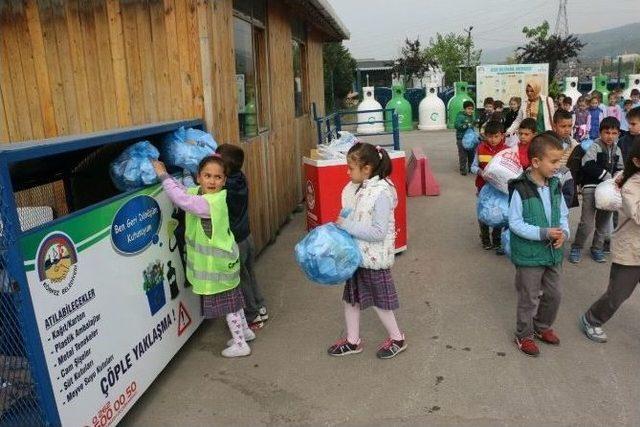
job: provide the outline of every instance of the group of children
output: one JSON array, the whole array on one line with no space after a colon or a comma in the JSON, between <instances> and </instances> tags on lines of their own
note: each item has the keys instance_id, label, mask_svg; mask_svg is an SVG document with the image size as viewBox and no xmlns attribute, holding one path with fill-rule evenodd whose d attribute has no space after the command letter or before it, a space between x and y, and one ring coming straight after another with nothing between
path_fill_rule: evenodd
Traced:
<instances>
[{"instance_id":1,"label":"group of children","mask_svg":"<svg viewBox=\"0 0 640 427\"><path fill-rule=\"evenodd\" d=\"M594 91L588 95L579 96L574 107L572 98L561 95L557 98L558 109L563 109L572 113L574 117L574 138L580 141L587 138L592 139L597 139L599 132L599 125L602 120L607 117L612 117L617 119L620 124L620 132L622 136L626 135L629 131L629 125L626 117L630 110L640 106L640 90L632 89L630 99L622 100L621 91L617 90L612 91L608 97L608 105L603 104L603 95L598 91Z\"/></svg>"},{"instance_id":2,"label":"group of children","mask_svg":"<svg viewBox=\"0 0 640 427\"><path fill-rule=\"evenodd\" d=\"M618 228L611 246L612 264L608 290L580 319L580 326L589 339L603 343L607 339L602 327L632 292L640 279L640 106L627 111L628 134L619 139L620 121L613 116L598 117L598 136L586 152L575 139L576 117L569 111L559 108L553 116L553 131L540 132L533 117L519 122L517 151L524 173L509 183L509 223L511 258L516 267L517 313L515 343L523 353L535 356L540 352L533 338L556 346L561 341L552 327L558 311L562 292L561 269L564 242L570 238L568 219L569 208L578 206L578 191L582 191L582 215L569 257L571 262L579 263L582 246L595 226L591 255L596 262L604 262L605 242L612 233L614 214L596 209L594 191L596 185L615 176L622 195L623 207L617 216ZM187 187L169 174L161 162L155 161L154 167L169 198L185 212L186 276L196 294L201 295L204 318L225 317L232 337L221 354L225 357L248 356L251 352L248 342L256 338L253 328L269 318L253 269L254 249L249 226L247 181L242 171L244 153L238 145L222 144L214 155L206 157L199 163L196 186ZM392 168L388 153L382 148L358 141L347 153L349 182L342 191L342 210L336 224L355 238L364 260L345 286L343 294L346 335L327 349L330 356L343 356L363 352L359 331L360 311L372 306L389 335L375 353L382 359L393 358L407 348L405 336L398 326L394 312L400 305L391 270L394 260L396 190L388 178ZM482 140L474 152L460 155L460 172L466 174L469 168L475 175L477 192L484 186L483 171L494 156L505 148L505 115L497 108L482 125ZM504 254L500 243L502 230L479 223L482 247ZM461 133L474 126L472 102L467 102L456 123L459 150ZM511 112L518 110L517 99L512 99Z\"/></svg>"},{"instance_id":3,"label":"group of children","mask_svg":"<svg viewBox=\"0 0 640 427\"><path fill-rule=\"evenodd\" d=\"M610 98L610 108L602 108L597 92L589 98L580 99L574 112L569 108L572 101L565 97L553 115L552 130L540 132L534 118L525 118L519 125L517 152L524 172L520 177L509 182L509 224L511 260L516 265L517 315L515 342L518 348L527 355L537 356L540 350L533 338L548 344L558 345L560 341L552 326L558 311L562 290L560 277L564 243L570 236L568 220L569 208L582 206L581 217L569 256L569 262L580 263L582 249L588 237L594 232L590 253L593 260L600 263L606 262L606 254L611 252L612 264L609 289L580 319L580 326L588 338L602 343L607 339L601 325L611 317L640 281L640 106L632 107L640 95L635 89L632 99L624 103L625 111L619 111L615 92ZM473 102L467 101L456 122L458 150L462 134L476 123L482 128L481 141L474 152L460 155L460 171L464 176L467 171L466 162L471 161L470 171L476 175L475 183L478 194L485 183L482 172L496 154L506 149L504 115L495 116L498 111L489 108L479 122L473 122ZM596 208L595 187L602 182L613 178L622 191L623 210L615 213ZM505 254L501 244L501 228L492 229L480 222L480 239L484 249L495 249L498 255ZM593 139L591 146L580 145L576 139L582 140ZM621 133L621 118L626 122L627 132ZM610 248L608 243L617 224L617 229ZM581 204L577 194L582 193ZM591 107L585 109L587 101Z\"/></svg>"},{"instance_id":4,"label":"group of children","mask_svg":"<svg viewBox=\"0 0 640 427\"><path fill-rule=\"evenodd\" d=\"M167 195L177 207L185 211L186 277L195 293L201 296L202 313L205 318L225 317L231 337L222 353L222 357L240 357L252 354L248 343L256 338L255 330L269 317L253 270L254 248L249 225L247 180L242 171L244 153L238 145L224 144L218 147L214 155L206 157L200 162L196 177L197 185L189 186L182 180L168 174L163 162L154 161L153 165ZM356 143L347 154L349 181L342 193L343 210L336 224L354 237L362 254L362 264L346 283L343 296L346 328L346 335L327 349L330 356L343 356L362 352L363 348L359 335L360 311L373 306L389 335L378 348L376 355L382 359L392 358L407 348L404 334L400 331L393 311L399 307L398 298L390 268L394 262L395 222L393 213L398 201L395 188L388 178L391 173L391 161L386 150L364 143Z\"/></svg>"}]
</instances>

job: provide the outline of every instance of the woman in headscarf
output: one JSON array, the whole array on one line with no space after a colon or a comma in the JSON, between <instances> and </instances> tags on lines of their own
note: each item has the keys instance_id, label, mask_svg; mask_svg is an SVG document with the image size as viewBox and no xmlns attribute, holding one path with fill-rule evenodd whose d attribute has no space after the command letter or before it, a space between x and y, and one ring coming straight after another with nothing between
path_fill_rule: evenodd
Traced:
<instances>
[{"instance_id":1,"label":"woman in headscarf","mask_svg":"<svg viewBox=\"0 0 640 427\"><path fill-rule=\"evenodd\" d=\"M536 133L541 133L547 130L552 130L552 121L555 110L553 100L546 95L541 94L541 84L536 80L531 80L526 82L526 98L521 107L515 120L507 130L507 134L511 134L517 132L521 121L527 118L532 118L536 120Z\"/></svg>"}]
</instances>

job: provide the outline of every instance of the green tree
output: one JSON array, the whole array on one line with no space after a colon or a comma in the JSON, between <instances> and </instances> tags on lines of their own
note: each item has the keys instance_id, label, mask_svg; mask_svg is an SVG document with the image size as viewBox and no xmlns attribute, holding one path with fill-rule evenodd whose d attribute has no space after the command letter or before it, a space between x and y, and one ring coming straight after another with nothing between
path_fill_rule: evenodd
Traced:
<instances>
[{"instance_id":1,"label":"green tree","mask_svg":"<svg viewBox=\"0 0 640 427\"><path fill-rule=\"evenodd\" d=\"M324 89L326 111L329 112L341 107L347 95L351 92L356 68L356 62L348 50L340 43L325 43L323 47Z\"/></svg>"},{"instance_id":2,"label":"green tree","mask_svg":"<svg viewBox=\"0 0 640 427\"><path fill-rule=\"evenodd\" d=\"M427 55L435 60L445 74L445 80L446 84L451 84L459 79L461 70L462 79L469 82L475 81L475 66L479 65L482 50L475 50L473 39L461 34L449 33L444 35L437 33L435 39L431 37L427 51Z\"/></svg>"},{"instance_id":3,"label":"green tree","mask_svg":"<svg viewBox=\"0 0 640 427\"><path fill-rule=\"evenodd\" d=\"M421 78L427 70L436 68L438 65L426 49L422 49L419 39L411 41L406 37L404 46L401 49L401 56L394 61L393 66L393 73L404 76L405 84L414 76Z\"/></svg>"},{"instance_id":4,"label":"green tree","mask_svg":"<svg viewBox=\"0 0 640 427\"><path fill-rule=\"evenodd\" d=\"M549 33L549 25L547 21L543 21L541 25L532 28L524 27L522 31L529 40L527 44L516 49L516 58L519 63L549 63L549 80L553 81L558 69L558 65L572 58L576 58L585 44L572 34L564 37Z\"/></svg>"}]
</instances>

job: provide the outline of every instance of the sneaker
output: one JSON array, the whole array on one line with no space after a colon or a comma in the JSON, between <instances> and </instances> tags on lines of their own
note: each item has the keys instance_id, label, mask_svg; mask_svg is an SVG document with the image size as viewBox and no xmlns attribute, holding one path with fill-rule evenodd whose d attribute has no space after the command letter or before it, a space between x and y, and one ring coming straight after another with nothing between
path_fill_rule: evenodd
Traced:
<instances>
[{"instance_id":1,"label":"sneaker","mask_svg":"<svg viewBox=\"0 0 640 427\"><path fill-rule=\"evenodd\" d=\"M534 332L534 336L541 341L553 345L559 345L560 341L559 337L555 334L554 330L550 328L544 330Z\"/></svg>"},{"instance_id":2,"label":"sneaker","mask_svg":"<svg viewBox=\"0 0 640 427\"><path fill-rule=\"evenodd\" d=\"M581 317L580 315L579 324L580 328L589 339L595 342L602 343L607 342L607 335L601 327L593 326L587 321L585 313Z\"/></svg>"},{"instance_id":3,"label":"sneaker","mask_svg":"<svg viewBox=\"0 0 640 427\"><path fill-rule=\"evenodd\" d=\"M388 337L380 346L376 354L378 358L383 359L389 359L394 357L406 349L407 345L403 335L403 340L394 340Z\"/></svg>"},{"instance_id":4,"label":"sneaker","mask_svg":"<svg viewBox=\"0 0 640 427\"><path fill-rule=\"evenodd\" d=\"M264 307L260 307L258 313L259 311L259 316L261 317L262 321L267 321L269 317L268 318L268 313L266 307L262 306Z\"/></svg>"},{"instance_id":5,"label":"sneaker","mask_svg":"<svg viewBox=\"0 0 640 427\"><path fill-rule=\"evenodd\" d=\"M503 247L500 245L498 246L497 246L495 251L496 253L496 255L500 256L505 255L505 251Z\"/></svg>"},{"instance_id":6,"label":"sneaker","mask_svg":"<svg viewBox=\"0 0 640 427\"><path fill-rule=\"evenodd\" d=\"M591 250L591 257L595 262L600 263L604 263L606 262L606 258L602 250Z\"/></svg>"},{"instance_id":7,"label":"sneaker","mask_svg":"<svg viewBox=\"0 0 640 427\"><path fill-rule=\"evenodd\" d=\"M486 250L490 250L494 249L493 245L489 242L483 242L482 245L483 249Z\"/></svg>"},{"instance_id":8,"label":"sneaker","mask_svg":"<svg viewBox=\"0 0 640 427\"><path fill-rule=\"evenodd\" d=\"M332 345L327 351L329 355L334 356L345 356L351 354L357 354L362 352L361 340L356 344L349 343L346 338L341 338Z\"/></svg>"},{"instance_id":9,"label":"sneaker","mask_svg":"<svg viewBox=\"0 0 640 427\"><path fill-rule=\"evenodd\" d=\"M247 356L251 354L251 350L249 346L245 343L244 345L233 344L222 351L221 355L226 358L230 358Z\"/></svg>"},{"instance_id":10,"label":"sneaker","mask_svg":"<svg viewBox=\"0 0 640 427\"><path fill-rule=\"evenodd\" d=\"M245 342L249 342L255 340L256 336L254 332L250 329L245 329L243 332L245 338ZM227 347L233 346L234 342L233 338L232 337L231 339L227 341Z\"/></svg>"},{"instance_id":11,"label":"sneaker","mask_svg":"<svg viewBox=\"0 0 640 427\"><path fill-rule=\"evenodd\" d=\"M603 251L601 251L605 254L610 254L611 252L610 245L611 247L611 242L609 241L604 241L603 247Z\"/></svg>"},{"instance_id":12,"label":"sneaker","mask_svg":"<svg viewBox=\"0 0 640 427\"><path fill-rule=\"evenodd\" d=\"M251 330L256 330L261 329L264 325L262 318L259 314L252 319L253 320L248 321L248 325Z\"/></svg>"},{"instance_id":13,"label":"sneaker","mask_svg":"<svg viewBox=\"0 0 640 427\"><path fill-rule=\"evenodd\" d=\"M539 350L537 346L531 337L520 338L516 337L514 341L519 350L527 355L536 357L540 354Z\"/></svg>"},{"instance_id":14,"label":"sneaker","mask_svg":"<svg viewBox=\"0 0 640 427\"><path fill-rule=\"evenodd\" d=\"M581 260L581 249L577 248L572 248L570 252L569 258L569 262L576 264L580 262Z\"/></svg>"}]
</instances>

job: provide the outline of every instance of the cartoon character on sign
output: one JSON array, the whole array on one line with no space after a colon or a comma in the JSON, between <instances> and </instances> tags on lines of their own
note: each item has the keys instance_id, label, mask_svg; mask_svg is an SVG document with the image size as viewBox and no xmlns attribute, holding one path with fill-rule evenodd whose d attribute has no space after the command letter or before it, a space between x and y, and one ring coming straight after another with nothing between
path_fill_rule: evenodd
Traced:
<instances>
[{"instance_id":1,"label":"cartoon character on sign","mask_svg":"<svg viewBox=\"0 0 640 427\"><path fill-rule=\"evenodd\" d=\"M49 292L57 296L66 293L74 283L77 271L77 252L74 244L69 236L61 232L54 232L45 237L39 246L37 253L37 272L42 285Z\"/></svg>"}]
</instances>

